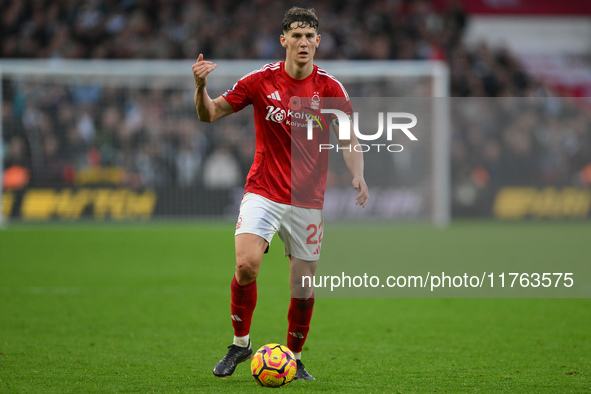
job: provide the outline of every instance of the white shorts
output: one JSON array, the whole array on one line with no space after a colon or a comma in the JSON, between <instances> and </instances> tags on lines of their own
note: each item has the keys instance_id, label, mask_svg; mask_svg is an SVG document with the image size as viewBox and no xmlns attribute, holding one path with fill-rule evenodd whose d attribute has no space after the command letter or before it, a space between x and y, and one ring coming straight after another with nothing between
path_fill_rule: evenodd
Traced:
<instances>
[{"instance_id":1,"label":"white shorts","mask_svg":"<svg viewBox=\"0 0 591 394\"><path fill-rule=\"evenodd\" d=\"M321 247L323 227L323 217L322 210L297 207L272 201L257 194L251 193L245 193L240 206L240 212L237 223L235 235L247 233L261 236L270 244L274 235L277 231L285 247L285 256L290 256L306 261L315 261L319 259Z\"/></svg>"}]
</instances>

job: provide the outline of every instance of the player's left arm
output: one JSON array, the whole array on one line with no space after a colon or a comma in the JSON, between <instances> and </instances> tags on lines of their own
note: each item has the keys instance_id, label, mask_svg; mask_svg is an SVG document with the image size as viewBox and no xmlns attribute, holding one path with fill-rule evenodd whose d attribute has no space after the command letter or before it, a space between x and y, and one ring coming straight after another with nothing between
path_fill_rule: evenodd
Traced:
<instances>
[{"instance_id":1,"label":"player's left arm","mask_svg":"<svg viewBox=\"0 0 591 394\"><path fill-rule=\"evenodd\" d=\"M353 132L349 140L343 140L339 139L339 144L342 151L344 160L353 177L352 186L356 189L358 193L356 197L356 204L364 207L367 205L369 198L369 194L368 187L364 179L364 166L363 153L354 149L358 142L357 138ZM333 129L338 139L339 133L339 127L337 123L332 123Z\"/></svg>"}]
</instances>

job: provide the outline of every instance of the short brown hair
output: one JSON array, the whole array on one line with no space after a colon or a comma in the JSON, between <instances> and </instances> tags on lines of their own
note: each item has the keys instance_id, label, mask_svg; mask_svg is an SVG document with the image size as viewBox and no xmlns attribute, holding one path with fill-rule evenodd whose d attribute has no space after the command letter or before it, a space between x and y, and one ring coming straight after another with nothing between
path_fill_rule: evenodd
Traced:
<instances>
[{"instance_id":1,"label":"short brown hair","mask_svg":"<svg viewBox=\"0 0 591 394\"><path fill-rule=\"evenodd\" d=\"M295 28L306 27L308 26L318 31L318 24L319 26L318 18L314 9L312 8L307 9L299 7L294 6L285 12L284 18L282 22L282 28L285 33L292 29L291 25L295 22L299 22Z\"/></svg>"}]
</instances>

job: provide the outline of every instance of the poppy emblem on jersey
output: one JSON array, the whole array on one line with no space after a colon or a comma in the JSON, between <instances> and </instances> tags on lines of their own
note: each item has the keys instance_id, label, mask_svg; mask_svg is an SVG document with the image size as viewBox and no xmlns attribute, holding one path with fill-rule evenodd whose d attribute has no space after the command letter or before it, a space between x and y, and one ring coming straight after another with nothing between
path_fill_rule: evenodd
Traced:
<instances>
[{"instance_id":1,"label":"poppy emblem on jersey","mask_svg":"<svg viewBox=\"0 0 591 394\"><path fill-rule=\"evenodd\" d=\"M294 96L290 98L289 104L289 108L292 110L297 110L301 108L301 101L300 97L296 96Z\"/></svg>"}]
</instances>

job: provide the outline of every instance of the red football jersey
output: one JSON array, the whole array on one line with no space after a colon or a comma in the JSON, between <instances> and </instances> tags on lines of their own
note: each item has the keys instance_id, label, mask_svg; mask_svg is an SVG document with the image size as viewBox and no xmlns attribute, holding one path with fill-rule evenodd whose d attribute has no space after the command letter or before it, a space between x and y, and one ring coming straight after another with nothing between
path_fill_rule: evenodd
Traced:
<instances>
[{"instance_id":1,"label":"red football jersey","mask_svg":"<svg viewBox=\"0 0 591 394\"><path fill-rule=\"evenodd\" d=\"M245 192L252 192L277 202L307 208L321 209L323 206L328 166L328 149L321 150L319 145L329 143L329 113L321 114L321 109L337 109L350 115L352 110L347 92L340 82L320 68L315 65L312 74L303 79L294 79L284 71L284 61L269 64L244 76L228 91L222 95L237 113L249 104L253 104L256 138L256 150L254 160L246 180ZM308 119L312 119L313 133L308 133Z\"/></svg>"}]
</instances>

